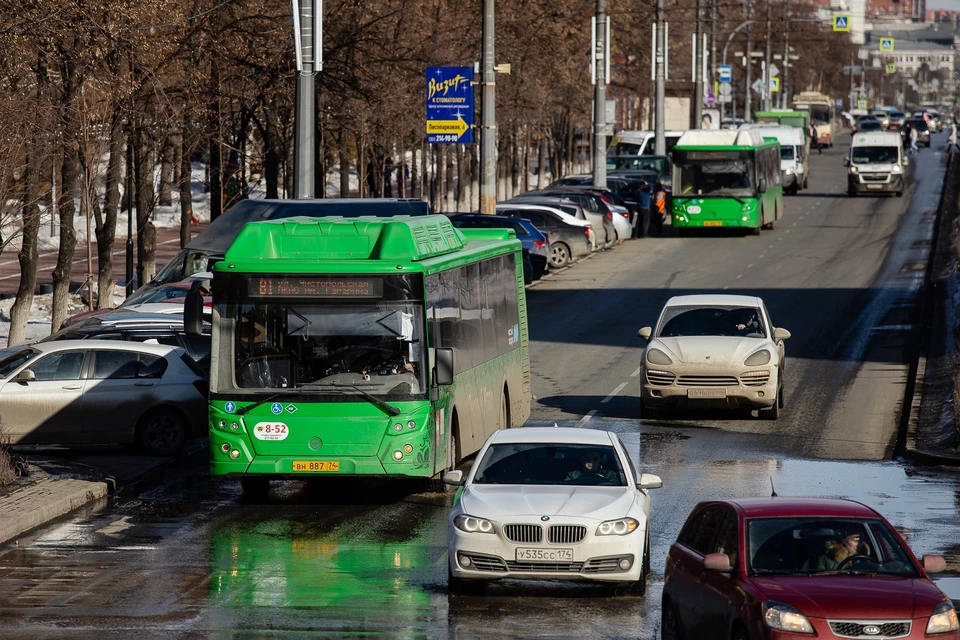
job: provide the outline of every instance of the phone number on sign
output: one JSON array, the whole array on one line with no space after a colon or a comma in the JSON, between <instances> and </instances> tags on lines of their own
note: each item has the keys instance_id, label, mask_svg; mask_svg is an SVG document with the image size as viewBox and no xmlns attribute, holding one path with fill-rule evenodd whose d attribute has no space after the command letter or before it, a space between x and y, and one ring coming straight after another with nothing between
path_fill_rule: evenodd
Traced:
<instances>
[{"instance_id":1,"label":"phone number on sign","mask_svg":"<svg viewBox=\"0 0 960 640\"><path fill-rule=\"evenodd\" d=\"M455 143L459 140L459 136L453 134L448 135L435 135L431 136L430 141L434 143Z\"/></svg>"}]
</instances>

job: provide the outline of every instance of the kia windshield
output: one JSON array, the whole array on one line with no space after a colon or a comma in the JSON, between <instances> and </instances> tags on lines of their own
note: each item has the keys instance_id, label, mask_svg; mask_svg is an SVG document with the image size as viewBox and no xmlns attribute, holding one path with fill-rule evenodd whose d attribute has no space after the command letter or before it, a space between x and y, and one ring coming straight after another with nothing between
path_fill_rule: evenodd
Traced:
<instances>
[{"instance_id":1,"label":"kia windshield","mask_svg":"<svg viewBox=\"0 0 960 640\"><path fill-rule=\"evenodd\" d=\"M787 518L752 518L746 521L748 570L751 575L878 575L901 577L920 577L909 552L886 523L878 519L822 517L805 517Z\"/></svg>"}]
</instances>

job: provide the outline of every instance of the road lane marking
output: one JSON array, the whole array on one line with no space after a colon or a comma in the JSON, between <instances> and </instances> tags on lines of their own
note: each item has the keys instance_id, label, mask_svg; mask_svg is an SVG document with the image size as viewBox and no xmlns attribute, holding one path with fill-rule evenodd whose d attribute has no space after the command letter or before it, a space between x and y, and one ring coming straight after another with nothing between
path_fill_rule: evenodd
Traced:
<instances>
[{"instance_id":1,"label":"road lane marking","mask_svg":"<svg viewBox=\"0 0 960 640\"><path fill-rule=\"evenodd\" d=\"M628 384L624 382L619 385L607 396L601 401L601 404L607 403L619 394Z\"/></svg>"},{"instance_id":2,"label":"road lane marking","mask_svg":"<svg viewBox=\"0 0 960 640\"><path fill-rule=\"evenodd\" d=\"M752 264L748 264L747 267L748 269L753 268L754 264L750 263Z\"/></svg>"},{"instance_id":3,"label":"road lane marking","mask_svg":"<svg viewBox=\"0 0 960 640\"><path fill-rule=\"evenodd\" d=\"M641 367L638 367L631 375L630 377L638 377L641 371Z\"/></svg>"},{"instance_id":4,"label":"road lane marking","mask_svg":"<svg viewBox=\"0 0 960 640\"><path fill-rule=\"evenodd\" d=\"M575 428L582 428L597 414L597 410L591 410L585 415L581 418L575 426Z\"/></svg>"},{"instance_id":5,"label":"road lane marking","mask_svg":"<svg viewBox=\"0 0 960 640\"><path fill-rule=\"evenodd\" d=\"M765 254L761 254L759 257L759 259L763 259L765 256Z\"/></svg>"}]
</instances>

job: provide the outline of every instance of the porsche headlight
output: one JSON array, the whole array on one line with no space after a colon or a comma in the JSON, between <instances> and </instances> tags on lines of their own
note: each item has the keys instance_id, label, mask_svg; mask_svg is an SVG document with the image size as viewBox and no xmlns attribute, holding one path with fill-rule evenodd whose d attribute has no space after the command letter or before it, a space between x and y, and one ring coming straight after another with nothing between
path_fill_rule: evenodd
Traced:
<instances>
[{"instance_id":1,"label":"porsche headlight","mask_svg":"<svg viewBox=\"0 0 960 640\"><path fill-rule=\"evenodd\" d=\"M660 365L669 365L673 364L671 359L662 351L656 348L652 348L647 350L646 358L649 363Z\"/></svg>"},{"instance_id":2,"label":"porsche headlight","mask_svg":"<svg viewBox=\"0 0 960 640\"><path fill-rule=\"evenodd\" d=\"M749 356L744 362L744 366L761 366L769 363L771 359L771 353L765 349L757 352Z\"/></svg>"},{"instance_id":3,"label":"porsche headlight","mask_svg":"<svg viewBox=\"0 0 960 640\"><path fill-rule=\"evenodd\" d=\"M466 514L462 514L455 517L454 522L455 527L462 531L470 533L495 533L495 529L492 523L488 520L471 516Z\"/></svg>"},{"instance_id":4,"label":"porsche headlight","mask_svg":"<svg viewBox=\"0 0 960 640\"><path fill-rule=\"evenodd\" d=\"M636 519L628 517L616 520L606 521L600 524L595 535L601 536L610 535L627 535L633 532L639 527L639 523Z\"/></svg>"},{"instance_id":5,"label":"porsche headlight","mask_svg":"<svg viewBox=\"0 0 960 640\"><path fill-rule=\"evenodd\" d=\"M949 632L958 630L958 616L951 602L943 602L934 609L929 619L926 629L926 634L936 634Z\"/></svg>"},{"instance_id":6,"label":"porsche headlight","mask_svg":"<svg viewBox=\"0 0 960 640\"><path fill-rule=\"evenodd\" d=\"M795 608L785 604L773 601L767 601L762 604L764 620L768 627L778 630L787 632L813 634L814 630L811 624L804 614Z\"/></svg>"}]
</instances>

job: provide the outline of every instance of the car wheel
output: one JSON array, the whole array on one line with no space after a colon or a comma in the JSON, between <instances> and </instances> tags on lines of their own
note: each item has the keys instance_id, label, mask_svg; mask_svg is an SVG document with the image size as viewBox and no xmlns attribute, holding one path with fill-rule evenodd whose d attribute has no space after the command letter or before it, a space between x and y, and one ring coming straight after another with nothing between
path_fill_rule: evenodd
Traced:
<instances>
[{"instance_id":1,"label":"car wheel","mask_svg":"<svg viewBox=\"0 0 960 640\"><path fill-rule=\"evenodd\" d=\"M617 239L617 235L614 230L611 238L611 232L605 228L605 242L603 246L604 249L609 249L616 245Z\"/></svg>"},{"instance_id":2,"label":"car wheel","mask_svg":"<svg viewBox=\"0 0 960 640\"><path fill-rule=\"evenodd\" d=\"M562 242L559 242L551 244L551 252L549 261L551 268L558 269L567 266L570 260L570 251L568 246Z\"/></svg>"},{"instance_id":3,"label":"car wheel","mask_svg":"<svg viewBox=\"0 0 960 640\"><path fill-rule=\"evenodd\" d=\"M149 411L141 418L136 427L135 434L135 440L141 450L149 455L160 456L173 456L183 448L190 438L190 430L186 420L175 410L168 408L161 407Z\"/></svg>"},{"instance_id":4,"label":"car wheel","mask_svg":"<svg viewBox=\"0 0 960 640\"><path fill-rule=\"evenodd\" d=\"M448 565L448 590L450 594L475 594L480 593L485 589L487 581L480 579L466 579L454 577Z\"/></svg>"},{"instance_id":5,"label":"car wheel","mask_svg":"<svg viewBox=\"0 0 960 640\"><path fill-rule=\"evenodd\" d=\"M650 557L649 534L649 528L645 535L644 547L643 568L643 575L646 575L650 573Z\"/></svg>"},{"instance_id":6,"label":"car wheel","mask_svg":"<svg viewBox=\"0 0 960 640\"><path fill-rule=\"evenodd\" d=\"M903 190L901 189L896 192L896 197L902 197L903 195Z\"/></svg>"},{"instance_id":7,"label":"car wheel","mask_svg":"<svg viewBox=\"0 0 960 640\"><path fill-rule=\"evenodd\" d=\"M746 630L742 627L738 627L733 633L732 640L749 640L749 636Z\"/></svg>"},{"instance_id":8,"label":"car wheel","mask_svg":"<svg viewBox=\"0 0 960 640\"><path fill-rule=\"evenodd\" d=\"M777 399L773 405L773 406L768 409L762 409L758 411L758 414L761 418L769 420L777 420L780 414L780 410L783 406L782 401L782 389L778 393Z\"/></svg>"},{"instance_id":9,"label":"car wheel","mask_svg":"<svg viewBox=\"0 0 960 640\"><path fill-rule=\"evenodd\" d=\"M674 605L668 601L664 601L662 606L661 629L661 640L683 640L683 635Z\"/></svg>"},{"instance_id":10,"label":"car wheel","mask_svg":"<svg viewBox=\"0 0 960 640\"><path fill-rule=\"evenodd\" d=\"M640 578L636 581L632 581L621 583L618 586L617 591L625 595L632 595L641 596L645 595L646 587L646 576L642 571Z\"/></svg>"},{"instance_id":11,"label":"car wheel","mask_svg":"<svg viewBox=\"0 0 960 640\"><path fill-rule=\"evenodd\" d=\"M263 496L269 491L269 478L254 476L249 477L242 477L240 480L242 491L245 495L258 496Z\"/></svg>"}]
</instances>

